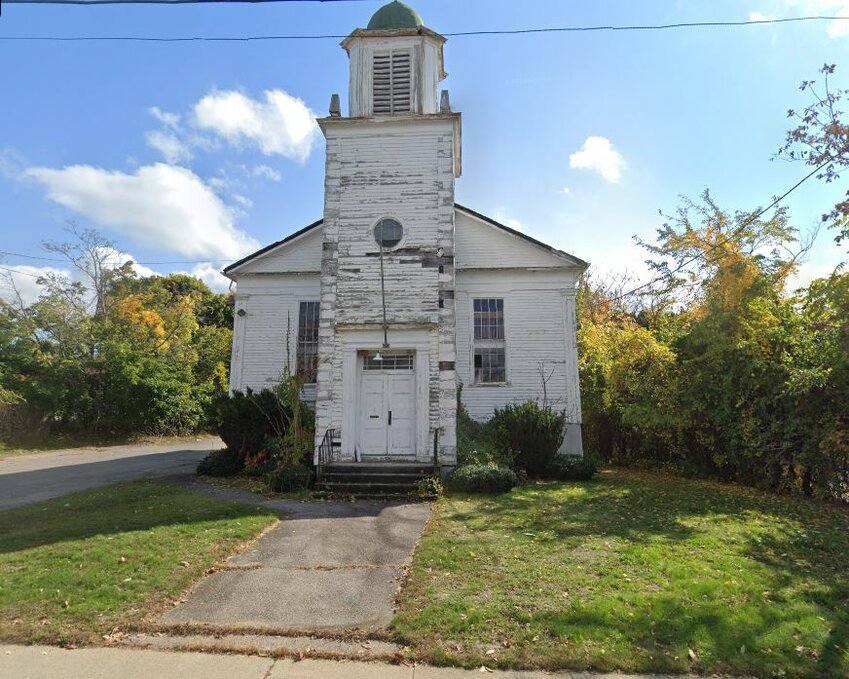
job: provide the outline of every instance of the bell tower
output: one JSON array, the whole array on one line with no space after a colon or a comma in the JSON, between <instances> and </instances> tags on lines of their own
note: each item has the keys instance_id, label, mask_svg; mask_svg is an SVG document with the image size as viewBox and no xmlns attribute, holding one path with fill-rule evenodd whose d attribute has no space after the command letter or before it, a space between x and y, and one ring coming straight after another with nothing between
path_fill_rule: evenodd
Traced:
<instances>
[{"instance_id":1,"label":"bell tower","mask_svg":"<svg viewBox=\"0 0 849 679\"><path fill-rule=\"evenodd\" d=\"M349 116L354 117L411 114L435 114L440 112L439 83L447 77L443 64L443 46L446 39L423 26L422 18L411 8L396 0L380 9L372 18L367 28L354 31L342 44L350 57L349 100Z\"/></svg>"},{"instance_id":2,"label":"bell tower","mask_svg":"<svg viewBox=\"0 0 849 679\"><path fill-rule=\"evenodd\" d=\"M365 29L355 29L342 43L350 58L348 115L343 117L339 95L331 96L330 115L318 121L326 139L326 160L316 412L316 446L328 431L340 432L342 459L358 459L385 445L386 457L413 455L417 461L432 461L435 446L441 462L452 466L456 461L456 403L454 278L454 183L461 171L461 117L451 110L447 91L439 91L446 74L443 65L444 37L425 27L417 11L396 0L377 10ZM385 355L412 372L411 380L388 373L389 363L380 363ZM372 370L386 375L386 393L380 394ZM363 404L375 404L373 413L363 414Z\"/></svg>"}]
</instances>

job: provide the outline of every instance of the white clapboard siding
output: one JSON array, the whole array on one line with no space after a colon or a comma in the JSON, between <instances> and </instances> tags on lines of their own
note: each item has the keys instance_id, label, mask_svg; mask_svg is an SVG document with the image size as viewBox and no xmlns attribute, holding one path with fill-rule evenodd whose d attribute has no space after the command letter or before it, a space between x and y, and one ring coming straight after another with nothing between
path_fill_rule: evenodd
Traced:
<instances>
[{"instance_id":1,"label":"white clapboard siding","mask_svg":"<svg viewBox=\"0 0 849 679\"><path fill-rule=\"evenodd\" d=\"M558 410L565 410L567 422L581 423L574 324L575 273L563 270L547 272L469 272L457 271L456 303L457 379L463 386L462 399L471 417L482 421L490 418L495 408L532 399L543 402L543 373L547 381L545 390L548 403ZM504 384L475 385L474 381L473 358L473 303L474 298L504 298L505 347L508 381Z\"/></svg>"},{"instance_id":2,"label":"white clapboard siding","mask_svg":"<svg viewBox=\"0 0 849 679\"><path fill-rule=\"evenodd\" d=\"M455 266L459 269L488 269L526 267L557 267L570 266L571 263L539 246L466 213L461 208L456 211L456 241Z\"/></svg>"},{"instance_id":3,"label":"white clapboard siding","mask_svg":"<svg viewBox=\"0 0 849 679\"><path fill-rule=\"evenodd\" d=\"M282 275L239 275L235 298L234 337L231 364L231 389L243 391L247 388L258 390L276 385L286 366L287 352L292 363L289 369L295 369L299 306L301 301L317 301L319 297L319 275ZM309 400L314 400L315 388L308 387L304 396Z\"/></svg>"},{"instance_id":4,"label":"white clapboard siding","mask_svg":"<svg viewBox=\"0 0 849 679\"><path fill-rule=\"evenodd\" d=\"M323 231L320 225L306 233L274 248L238 268L238 274L253 273L306 272L319 272L321 268L321 255Z\"/></svg>"}]
</instances>

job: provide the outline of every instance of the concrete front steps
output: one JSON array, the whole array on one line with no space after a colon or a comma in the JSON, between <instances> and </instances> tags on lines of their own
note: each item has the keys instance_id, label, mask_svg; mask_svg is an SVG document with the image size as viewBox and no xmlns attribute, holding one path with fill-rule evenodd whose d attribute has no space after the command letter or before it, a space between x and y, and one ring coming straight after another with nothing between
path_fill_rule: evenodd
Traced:
<instances>
[{"instance_id":1,"label":"concrete front steps","mask_svg":"<svg viewBox=\"0 0 849 679\"><path fill-rule=\"evenodd\" d=\"M322 467L320 481L317 485L317 490L329 495L350 496L361 498L386 499L407 499L416 488L419 481L434 474L433 464L398 462L336 462Z\"/></svg>"}]
</instances>

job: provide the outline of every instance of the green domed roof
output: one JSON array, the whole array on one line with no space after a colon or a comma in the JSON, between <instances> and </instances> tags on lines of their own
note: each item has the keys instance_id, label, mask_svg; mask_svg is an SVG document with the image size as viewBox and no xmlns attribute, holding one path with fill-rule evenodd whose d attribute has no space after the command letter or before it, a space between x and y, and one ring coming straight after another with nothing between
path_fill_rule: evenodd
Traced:
<instances>
[{"instance_id":1,"label":"green domed roof","mask_svg":"<svg viewBox=\"0 0 849 679\"><path fill-rule=\"evenodd\" d=\"M381 8L375 13L369 22L367 29L374 30L416 29L424 25L423 21L419 14L412 8L401 2L395 0Z\"/></svg>"}]
</instances>

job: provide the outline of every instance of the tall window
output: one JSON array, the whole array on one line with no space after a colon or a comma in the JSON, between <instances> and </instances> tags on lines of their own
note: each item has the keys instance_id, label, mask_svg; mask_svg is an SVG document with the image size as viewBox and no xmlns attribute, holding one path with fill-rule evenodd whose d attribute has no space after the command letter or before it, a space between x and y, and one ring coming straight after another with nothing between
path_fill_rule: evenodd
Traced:
<instances>
[{"instance_id":1,"label":"tall window","mask_svg":"<svg viewBox=\"0 0 849 679\"><path fill-rule=\"evenodd\" d=\"M320 303L316 301L300 302L298 330L297 359L297 374L307 383L315 383L317 374L318 354L319 314Z\"/></svg>"},{"instance_id":2,"label":"tall window","mask_svg":"<svg viewBox=\"0 0 849 679\"><path fill-rule=\"evenodd\" d=\"M410 112L411 106L411 55L409 50L394 50L373 55L373 115L390 115Z\"/></svg>"},{"instance_id":3,"label":"tall window","mask_svg":"<svg viewBox=\"0 0 849 679\"><path fill-rule=\"evenodd\" d=\"M474 320L474 382L480 384L506 382L506 349L505 342L503 298L498 298L473 299Z\"/></svg>"}]
</instances>

